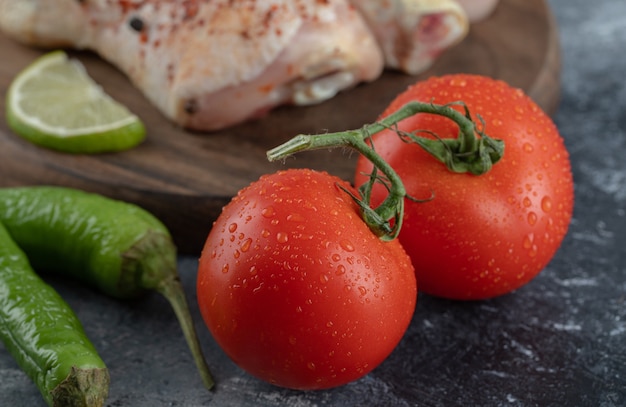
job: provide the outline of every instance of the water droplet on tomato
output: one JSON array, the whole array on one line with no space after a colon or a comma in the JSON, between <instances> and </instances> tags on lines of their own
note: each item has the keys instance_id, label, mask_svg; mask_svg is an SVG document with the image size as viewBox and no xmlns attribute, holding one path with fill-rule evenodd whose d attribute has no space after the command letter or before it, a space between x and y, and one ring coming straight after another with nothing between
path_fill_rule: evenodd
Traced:
<instances>
[{"instance_id":1,"label":"water droplet on tomato","mask_svg":"<svg viewBox=\"0 0 626 407\"><path fill-rule=\"evenodd\" d=\"M546 196L542 199L541 203L541 207L543 211L547 213L551 211L552 209L552 201L550 197Z\"/></svg>"},{"instance_id":2,"label":"water droplet on tomato","mask_svg":"<svg viewBox=\"0 0 626 407\"><path fill-rule=\"evenodd\" d=\"M345 273L346 269L344 265L340 264L337 267L336 271L336 275L343 275Z\"/></svg>"},{"instance_id":3,"label":"water droplet on tomato","mask_svg":"<svg viewBox=\"0 0 626 407\"><path fill-rule=\"evenodd\" d=\"M340 241L340 245L345 251L349 252L353 252L355 249L354 245L348 240L344 239Z\"/></svg>"},{"instance_id":4,"label":"water droplet on tomato","mask_svg":"<svg viewBox=\"0 0 626 407\"><path fill-rule=\"evenodd\" d=\"M287 221L294 222L303 222L305 219L306 218L302 215L298 213L292 213L294 214L289 214L287 217Z\"/></svg>"},{"instance_id":5,"label":"water droplet on tomato","mask_svg":"<svg viewBox=\"0 0 626 407\"><path fill-rule=\"evenodd\" d=\"M533 246L534 236L532 233L524 237L523 242L523 246L525 249L529 249Z\"/></svg>"},{"instance_id":6,"label":"water droplet on tomato","mask_svg":"<svg viewBox=\"0 0 626 407\"><path fill-rule=\"evenodd\" d=\"M529 212L527 216L528 224L532 226L533 226L536 224L537 220L537 215L536 213L531 211L532 212Z\"/></svg>"},{"instance_id":7,"label":"water droplet on tomato","mask_svg":"<svg viewBox=\"0 0 626 407\"><path fill-rule=\"evenodd\" d=\"M262 216L266 218L270 218L274 216L275 216L275 210L272 206L268 206L261 211Z\"/></svg>"},{"instance_id":8,"label":"water droplet on tomato","mask_svg":"<svg viewBox=\"0 0 626 407\"><path fill-rule=\"evenodd\" d=\"M367 290L366 287L362 286L359 286L358 289L361 295L361 296L365 296L367 294Z\"/></svg>"},{"instance_id":9,"label":"water droplet on tomato","mask_svg":"<svg viewBox=\"0 0 626 407\"><path fill-rule=\"evenodd\" d=\"M525 197L522 202L524 207L530 207L532 204L532 202L530 198L529 197Z\"/></svg>"},{"instance_id":10,"label":"water droplet on tomato","mask_svg":"<svg viewBox=\"0 0 626 407\"><path fill-rule=\"evenodd\" d=\"M289 238L287 233L282 232L278 232L280 233L277 233L276 238L279 243L285 243L287 242Z\"/></svg>"},{"instance_id":11,"label":"water droplet on tomato","mask_svg":"<svg viewBox=\"0 0 626 407\"><path fill-rule=\"evenodd\" d=\"M528 153L532 153L534 149L532 145L529 143L524 143L523 148L524 151Z\"/></svg>"},{"instance_id":12,"label":"water droplet on tomato","mask_svg":"<svg viewBox=\"0 0 626 407\"><path fill-rule=\"evenodd\" d=\"M307 364L307 368L312 371L316 369L316 367L314 363L312 362L308 362Z\"/></svg>"},{"instance_id":13,"label":"water droplet on tomato","mask_svg":"<svg viewBox=\"0 0 626 407\"><path fill-rule=\"evenodd\" d=\"M465 79L459 78L451 78L450 81L450 85L453 86L465 87L467 83Z\"/></svg>"},{"instance_id":14,"label":"water droplet on tomato","mask_svg":"<svg viewBox=\"0 0 626 407\"><path fill-rule=\"evenodd\" d=\"M241 251L243 252L247 252L250 248L252 243L252 239L250 238L249 238L242 243L241 247Z\"/></svg>"},{"instance_id":15,"label":"water droplet on tomato","mask_svg":"<svg viewBox=\"0 0 626 407\"><path fill-rule=\"evenodd\" d=\"M227 263L222 266L222 273L228 273L229 269L229 264Z\"/></svg>"},{"instance_id":16,"label":"water droplet on tomato","mask_svg":"<svg viewBox=\"0 0 626 407\"><path fill-rule=\"evenodd\" d=\"M238 226L237 223L231 223L228 228L229 232L234 233L237 229Z\"/></svg>"},{"instance_id":17,"label":"water droplet on tomato","mask_svg":"<svg viewBox=\"0 0 626 407\"><path fill-rule=\"evenodd\" d=\"M270 232L268 229L264 229L261 231L261 235L266 238L270 236L271 233Z\"/></svg>"},{"instance_id":18,"label":"water droplet on tomato","mask_svg":"<svg viewBox=\"0 0 626 407\"><path fill-rule=\"evenodd\" d=\"M334 253L331 257L331 259L335 262L337 262L341 260L341 256L337 253Z\"/></svg>"},{"instance_id":19,"label":"water droplet on tomato","mask_svg":"<svg viewBox=\"0 0 626 407\"><path fill-rule=\"evenodd\" d=\"M328 282L329 280L329 276L325 274L321 274L320 277L320 282L324 284Z\"/></svg>"}]
</instances>

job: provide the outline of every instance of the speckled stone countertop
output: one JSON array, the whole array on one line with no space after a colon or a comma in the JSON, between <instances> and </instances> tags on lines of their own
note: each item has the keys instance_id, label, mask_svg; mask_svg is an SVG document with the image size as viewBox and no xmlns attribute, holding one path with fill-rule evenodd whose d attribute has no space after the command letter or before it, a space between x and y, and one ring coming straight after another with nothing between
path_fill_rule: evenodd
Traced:
<instances>
[{"instance_id":1,"label":"speckled stone countertop","mask_svg":"<svg viewBox=\"0 0 626 407\"><path fill-rule=\"evenodd\" d=\"M118 302L58 279L50 281L75 309L95 343L113 375L108 407L216 406L295 407L332 406L595 406L609 407L626 406L626 148L626 0L548 0L560 28L563 63L561 105L554 118L570 152L576 188L575 212L569 233L555 258L535 280L515 293L492 300L473 303L450 302L421 295L412 324L397 350L380 366L361 380L336 389L316 392L299 392L272 387L245 374L221 352L203 325L196 307L192 310L213 371L220 385L216 392L205 392L173 315L166 301L155 295L130 303ZM41 395L4 349L0 346L0 407L44 406ZM195 303L196 258L181 257L178 265L191 303Z\"/></svg>"}]
</instances>

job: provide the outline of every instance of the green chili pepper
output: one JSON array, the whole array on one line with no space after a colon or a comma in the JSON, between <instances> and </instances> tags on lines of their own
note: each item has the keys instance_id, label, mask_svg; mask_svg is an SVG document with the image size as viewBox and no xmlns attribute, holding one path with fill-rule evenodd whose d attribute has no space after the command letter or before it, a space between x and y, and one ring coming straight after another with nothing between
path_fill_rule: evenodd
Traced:
<instances>
[{"instance_id":1,"label":"green chili pepper","mask_svg":"<svg viewBox=\"0 0 626 407\"><path fill-rule=\"evenodd\" d=\"M28 187L0 188L0 218L13 238L26 254L35 269L48 270L72 276L89 284L114 297L125 298L134 297L147 290L157 290L170 302L178 319L206 388L213 387L213 381L200 347L183 289L176 269L176 248L166 227L156 218L146 211L135 205L75 189L47 186Z\"/></svg>"},{"instance_id":2,"label":"green chili pepper","mask_svg":"<svg viewBox=\"0 0 626 407\"><path fill-rule=\"evenodd\" d=\"M103 406L108 394L109 384L109 372L91 342L87 339L80 322L74 313L53 288L40 279L33 270L26 256L13 240L3 225L0 222L0 338L21 367L36 384L48 404L55 407L84 406Z\"/></svg>"}]
</instances>

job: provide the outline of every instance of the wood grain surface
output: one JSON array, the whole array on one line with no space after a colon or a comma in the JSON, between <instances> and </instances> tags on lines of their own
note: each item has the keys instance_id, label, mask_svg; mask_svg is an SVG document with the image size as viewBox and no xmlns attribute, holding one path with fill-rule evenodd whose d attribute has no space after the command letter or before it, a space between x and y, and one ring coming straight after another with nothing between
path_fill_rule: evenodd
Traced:
<instances>
[{"instance_id":1,"label":"wood grain surface","mask_svg":"<svg viewBox=\"0 0 626 407\"><path fill-rule=\"evenodd\" d=\"M0 122L0 187L41 184L69 186L136 203L155 214L170 228L181 253L199 254L212 223L222 208L238 190L264 174L286 167L308 167L327 171L346 179L351 180L356 155L338 151L306 152L280 163L268 163L264 152L300 133L316 133L356 128L374 120L395 95L416 81L434 75L459 72L482 74L501 79L524 90L549 113L553 113L558 105L560 85L560 55L558 31L546 0L503 0L489 19L473 25L466 40L444 53L433 67L419 76L410 76L388 71L376 82L361 85L319 105L307 107L280 107L264 118L214 133L191 133L177 127L168 121L134 88L123 74L92 53L69 51L85 64L90 75L113 97L127 106L147 123L148 139L137 148L122 153L95 155L70 155L39 148L14 135L6 125L4 97L0 102L3 118ZM23 46L0 34L0 90L4 96L13 77L44 51Z\"/></svg>"}]
</instances>

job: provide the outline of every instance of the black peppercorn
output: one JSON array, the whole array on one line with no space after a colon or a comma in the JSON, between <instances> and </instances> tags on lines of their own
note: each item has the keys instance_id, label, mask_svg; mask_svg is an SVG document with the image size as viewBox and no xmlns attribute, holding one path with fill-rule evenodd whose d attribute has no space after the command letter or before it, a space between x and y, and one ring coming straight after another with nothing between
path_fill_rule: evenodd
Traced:
<instances>
[{"instance_id":1,"label":"black peppercorn","mask_svg":"<svg viewBox=\"0 0 626 407\"><path fill-rule=\"evenodd\" d=\"M187 114L191 115L195 114L198 110L198 104L196 100L194 99L190 99L185 102L184 106L184 110Z\"/></svg>"},{"instance_id":2,"label":"black peppercorn","mask_svg":"<svg viewBox=\"0 0 626 407\"><path fill-rule=\"evenodd\" d=\"M138 17L134 16L129 21L129 26L134 30L138 32L142 31L144 27L144 23L142 19Z\"/></svg>"}]
</instances>

